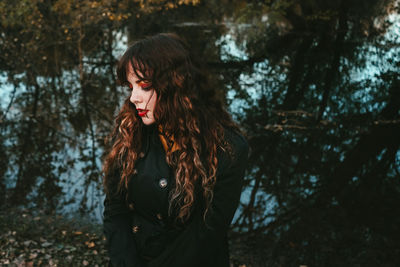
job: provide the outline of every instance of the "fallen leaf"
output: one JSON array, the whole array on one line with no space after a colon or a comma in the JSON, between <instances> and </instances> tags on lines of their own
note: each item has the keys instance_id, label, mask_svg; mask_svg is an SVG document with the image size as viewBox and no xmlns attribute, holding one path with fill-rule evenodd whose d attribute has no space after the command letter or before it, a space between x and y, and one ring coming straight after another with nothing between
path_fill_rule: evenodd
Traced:
<instances>
[{"instance_id":1,"label":"fallen leaf","mask_svg":"<svg viewBox=\"0 0 400 267\"><path fill-rule=\"evenodd\" d=\"M32 240L28 240L23 242L24 246L28 246L27 247L32 243Z\"/></svg>"},{"instance_id":2,"label":"fallen leaf","mask_svg":"<svg viewBox=\"0 0 400 267\"><path fill-rule=\"evenodd\" d=\"M50 242L45 242L40 245L43 247L48 247L52 245L52 243Z\"/></svg>"},{"instance_id":3,"label":"fallen leaf","mask_svg":"<svg viewBox=\"0 0 400 267\"><path fill-rule=\"evenodd\" d=\"M85 242L85 244L89 247L87 248L92 248L96 245L95 244L94 242Z\"/></svg>"}]
</instances>

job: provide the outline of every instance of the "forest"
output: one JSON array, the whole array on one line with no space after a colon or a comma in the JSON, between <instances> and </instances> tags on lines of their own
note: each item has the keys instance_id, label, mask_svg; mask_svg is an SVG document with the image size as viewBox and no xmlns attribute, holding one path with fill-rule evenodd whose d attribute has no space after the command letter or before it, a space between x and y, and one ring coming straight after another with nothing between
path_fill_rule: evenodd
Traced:
<instances>
[{"instance_id":1,"label":"forest","mask_svg":"<svg viewBox=\"0 0 400 267\"><path fill-rule=\"evenodd\" d=\"M102 160L107 149L104 140L111 132L117 112L129 94L116 83L116 62L130 43L145 36L161 32L174 32L184 37L197 57L203 59L209 71L209 79L235 120L244 131L250 146L249 160L241 202L230 228L231 266L400 266L400 156L400 0L174 0L0 0L0 225L2 229L0 244L0 265L23 266L76 266L105 266L104 245L100 228L103 209ZM67 260L66 254L81 253Z\"/></svg>"}]
</instances>

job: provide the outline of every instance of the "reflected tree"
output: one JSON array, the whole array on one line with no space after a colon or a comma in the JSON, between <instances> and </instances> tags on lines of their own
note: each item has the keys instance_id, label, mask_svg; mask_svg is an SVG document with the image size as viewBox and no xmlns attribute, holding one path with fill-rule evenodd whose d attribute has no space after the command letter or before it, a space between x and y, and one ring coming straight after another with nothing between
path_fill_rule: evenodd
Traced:
<instances>
[{"instance_id":1,"label":"reflected tree","mask_svg":"<svg viewBox=\"0 0 400 267\"><path fill-rule=\"evenodd\" d=\"M398 72L400 63L398 38L399 2L394 0L300 1L296 0L236 1L214 1L68 0L5 0L0 3L0 86L1 90L0 183L1 205L23 205L52 210L62 210L70 204L77 206L82 213L93 211L101 199L101 157L105 148L103 141L111 129L115 113L126 94L115 83L115 63L128 43L143 36L163 31L173 31L185 37L199 58L205 59L211 81L247 134L252 149L241 204L232 228L232 263L253 266L332 266L398 265L400 248L394 237L399 234L400 215L395 203L400 202L400 95Z\"/></svg>"},{"instance_id":2,"label":"reflected tree","mask_svg":"<svg viewBox=\"0 0 400 267\"><path fill-rule=\"evenodd\" d=\"M398 54L398 41L390 36L393 30L389 17L398 19L398 3L390 1L361 2L357 1L267 1L258 3L250 2L236 14L236 19L243 23L247 22L252 27L237 27L235 31L238 44L244 44L250 62L258 62L249 69L243 66L240 71L246 71L247 86L232 85L236 92L256 86L256 100L248 97L247 106L239 117L249 134L252 147L251 164L247 187L248 195L236 224L238 231L246 230L246 238L255 250L269 246L273 248L258 252L266 266L306 264L321 266L341 265L345 262L349 265L382 265L394 266L399 263L395 256L399 249L393 240L387 238L389 232L398 233L397 225L400 215L394 204L399 196L399 87L399 79L393 70L399 67L399 58L388 56ZM382 218L393 218L384 222Z\"/></svg>"}]
</instances>

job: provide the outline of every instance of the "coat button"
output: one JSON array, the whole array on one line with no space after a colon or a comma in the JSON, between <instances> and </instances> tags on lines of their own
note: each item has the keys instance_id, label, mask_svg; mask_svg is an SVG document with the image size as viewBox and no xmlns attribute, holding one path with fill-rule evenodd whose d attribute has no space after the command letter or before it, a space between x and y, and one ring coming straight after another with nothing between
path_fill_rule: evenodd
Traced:
<instances>
[{"instance_id":1,"label":"coat button","mask_svg":"<svg viewBox=\"0 0 400 267\"><path fill-rule=\"evenodd\" d=\"M156 216L158 220L162 220L162 215L159 213L157 213Z\"/></svg>"},{"instance_id":2,"label":"coat button","mask_svg":"<svg viewBox=\"0 0 400 267\"><path fill-rule=\"evenodd\" d=\"M161 178L159 181L159 185L161 188L165 188L166 187L168 183L166 178Z\"/></svg>"},{"instance_id":3,"label":"coat button","mask_svg":"<svg viewBox=\"0 0 400 267\"><path fill-rule=\"evenodd\" d=\"M145 155L144 152L140 152L139 154L139 158L144 158Z\"/></svg>"},{"instance_id":4,"label":"coat button","mask_svg":"<svg viewBox=\"0 0 400 267\"><path fill-rule=\"evenodd\" d=\"M132 212L134 209L134 204L132 203L131 202L128 206L128 207Z\"/></svg>"},{"instance_id":5,"label":"coat button","mask_svg":"<svg viewBox=\"0 0 400 267\"><path fill-rule=\"evenodd\" d=\"M139 226L136 226L136 225L132 227L132 232L136 234L139 230Z\"/></svg>"}]
</instances>

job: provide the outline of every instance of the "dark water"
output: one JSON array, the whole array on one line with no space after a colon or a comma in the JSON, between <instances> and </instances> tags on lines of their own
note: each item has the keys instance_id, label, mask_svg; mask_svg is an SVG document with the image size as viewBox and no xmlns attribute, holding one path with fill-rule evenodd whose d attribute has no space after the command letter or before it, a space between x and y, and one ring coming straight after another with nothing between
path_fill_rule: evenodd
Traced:
<instances>
[{"instance_id":1,"label":"dark water","mask_svg":"<svg viewBox=\"0 0 400 267\"><path fill-rule=\"evenodd\" d=\"M126 95L125 91L115 85L115 62L131 40L158 32L174 31L185 37L195 53L206 62L210 72L210 79L234 117L246 132L251 148L251 153L241 205L234 219L233 247L240 255L242 261L255 266L297 266L304 263L313 266L355 266L378 265L395 266L399 264L400 248L394 237L399 235L400 212L396 203L400 203L400 100L399 63L400 25L398 1L266 1L262 3L243 1L188 2L174 5L168 1L146 1L143 7L133 1L67 1L5 1L0 4L1 23L0 48L0 151L0 186L1 206L20 205L50 212L54 210L73 216L89 215L100 221L102 210L101 159L104 149L104 138L112 128L113 118Z\"/></svg>"}]
</instances>

